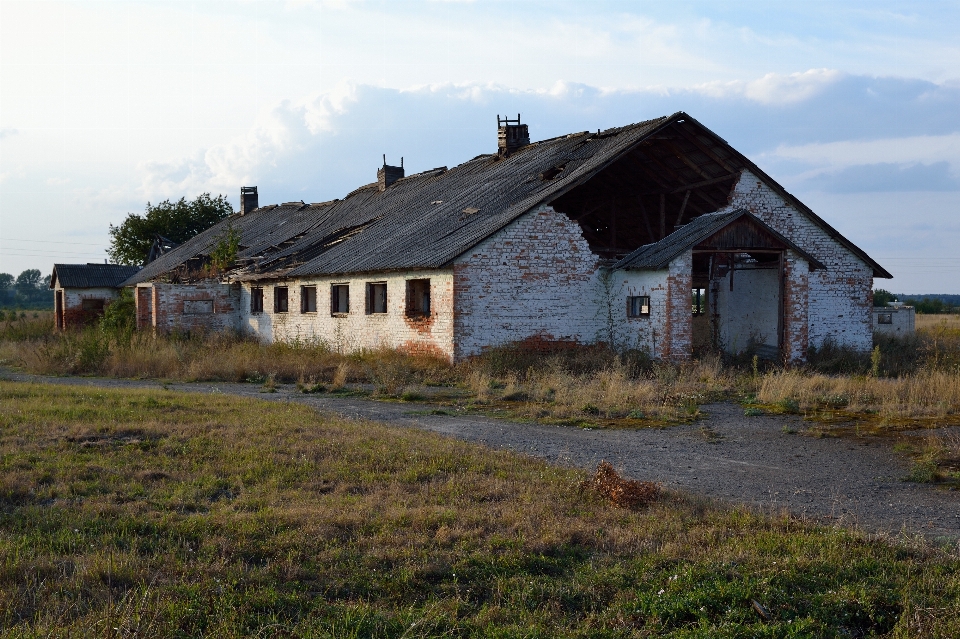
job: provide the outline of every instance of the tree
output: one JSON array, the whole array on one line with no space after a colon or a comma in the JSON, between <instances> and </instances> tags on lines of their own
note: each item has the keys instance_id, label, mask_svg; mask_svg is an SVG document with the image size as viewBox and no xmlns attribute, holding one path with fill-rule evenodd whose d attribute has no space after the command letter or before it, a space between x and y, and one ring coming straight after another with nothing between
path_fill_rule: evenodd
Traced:
<instances>
[{"instance_id":1,"label":"tree","mask_svg":"<svg viewBox=\"0 0 960 639\"><path fill-rule=\"evenodd\" d=\"M118 226L110 225L111 247L107 250L112 262L122 264L141 265L145 263L151 247L157 235L165 237L177 243L183 243L203 231L232 214L233 210L225 195L212 196L207 192L190 201L183 198L176 202L166 200L156 205L147 203L144 215L131 214Z\"/></svg>"},{"instance_id":2,"label":"tree","mask_svg":"<svg viewBox=\"0 0 960 639\"><path fill-rule=\"evenodd\" d=\"M41 271L37 269L26 269L16 278L16 286L17 290L25 294L39 289L42 284L41 275Z\"/></svg>"},{"instance_id":3,"label":"tree","mask_svg":"<svg viewBox=\"0 0 960 639\"><path fill-rule=\"evenodd\" d=\"M889 302L896 301L896 295L884 289L876 289L873 293L873 305L876 307L887 307Z\"/></svg>"},{"instance_id":4,"label":"tree","mask_svg":"<svg viewBox=\"0 0 960 639\"><path fill-rule=\"evenodd\" d=\"M8 290L14 288L15 278L11 274L5 273L0 273L0 290Z\"/></svg>"}]
</instances>

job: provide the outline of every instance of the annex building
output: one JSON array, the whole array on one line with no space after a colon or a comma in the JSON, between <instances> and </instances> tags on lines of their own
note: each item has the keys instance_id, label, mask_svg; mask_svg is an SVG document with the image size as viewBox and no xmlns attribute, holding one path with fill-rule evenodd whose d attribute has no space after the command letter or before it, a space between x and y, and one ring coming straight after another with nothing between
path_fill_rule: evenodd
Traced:
<instances>
[{"instance_id":1,"label":"annex building","mask_svg":"<svg viewBox=\"0 0 960 639\"><path fill-rule=\"evenodd\" d=\"M383 165L374 181L335 201L259 206L256 187L242 188L240 212L154 260L122 283L135 289L138 328L157 331L237 329L267 340L321 340L340 350L385 347L436 353L456 361L495 345L526 340L559 340L644 349L658 359L685 360L698 345L738 352L748 348L789 361L804 360L808 348L828 340L865 351L872 348L872 279L892 276L865 253L713 132L683 112L627 126L530 142L527 125L498 118L497 149L452 168L442 167L407 176L402 166ZM225 270L212 269L210 255L229 236L240 242L235 262Z\"/></svg>"}]
</instances>

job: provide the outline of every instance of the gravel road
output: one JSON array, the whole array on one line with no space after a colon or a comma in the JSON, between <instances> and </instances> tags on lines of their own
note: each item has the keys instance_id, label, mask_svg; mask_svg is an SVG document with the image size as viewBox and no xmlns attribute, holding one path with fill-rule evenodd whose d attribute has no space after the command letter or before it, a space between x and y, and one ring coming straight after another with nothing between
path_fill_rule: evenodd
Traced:
<instances>
[{"instance_id":1,"label":"gravel road","mask_svg":"<svg viewBox=\"0 0 960 639\"><path fill-rule=\"evenodd\" d=\"M909 470L909 460L893 452L889 441L866 438L816 438L788 432L805 428L799 416L744 417L742 408L732 404L713 404L702 407L707 417L698 423L661 429L625 430L598 430L516 423L474 415L425 415L433 406L426 404L380 402L366 399L300 394L290 385L268 395L252 384L210 383L168 384L169 390L189 392L219 392L276 401L294 401L352 419L369 419L397 426L418 428L498 448L504 448L592 471L601 460L611 461L625 475L638 479L658 481L672 488L769 511L787 510L797 515L886 534L919 534L932 540L960 543L960 492L902 481ZM117 388L161 388L157 381L38 377L0 369L0 379Z\"/></svg>"}]
</instances>

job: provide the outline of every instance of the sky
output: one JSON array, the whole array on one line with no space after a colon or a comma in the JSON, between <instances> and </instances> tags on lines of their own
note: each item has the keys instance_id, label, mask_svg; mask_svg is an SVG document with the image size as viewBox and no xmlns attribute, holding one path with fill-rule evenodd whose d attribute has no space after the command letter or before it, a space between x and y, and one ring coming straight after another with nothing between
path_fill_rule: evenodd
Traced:
<instances>
[{"instance_id":1,"label":"sky","mask_svg":"<svg viewBox=\"0 0 960 639\"><path fill-rule=\"evenodd\" d=\"M0 273L36 268L48 274L54 262L103 261L111 226L161 200L223 192L238 209L240 186L259 186L260 204L334 199L374 180L383 156L412 172L457 164L496 149L496 116L520 113L534 140L572 132L617 126L685 110L738 149L896 276L875 286L902 293L960 293L960 15L960 3L927 1L684 2L359 0L108 1L60 2L0 0Z\"/></svg>"}]
</instances>

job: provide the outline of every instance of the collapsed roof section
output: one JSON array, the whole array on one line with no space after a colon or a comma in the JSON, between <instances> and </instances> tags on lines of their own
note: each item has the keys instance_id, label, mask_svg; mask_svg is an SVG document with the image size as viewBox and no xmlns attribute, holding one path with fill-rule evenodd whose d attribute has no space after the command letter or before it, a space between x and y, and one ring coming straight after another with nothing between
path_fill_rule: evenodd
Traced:
<instances>
[{"instance_id":1,"label":"collapsed roof section","mask_svg":"<svg viewBox=\"0 0 960 639\"><path fill-rule=\"evenodd\" d=\"M550 204L579 223L593 252L613 262L642 245L658 242L679 225L725 206L742 170L748 169L872 268L876 277L891 277L885 270L713 133L683 112L607 131L576 133L521 146L508 153L482 155L449 170L443 167L398 179L382 189L376 182L356 189L343 199L319 204L291 203L263 207L231 217L156 259L124 283L128 286L180 273L181 277L199 269L231 227L239 236L240 248L236 265L224 278L251 281L294 277L442 268L525 213L541 205Z\"/></svg>"}]
</instances>

